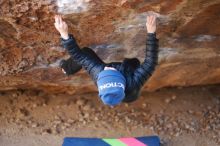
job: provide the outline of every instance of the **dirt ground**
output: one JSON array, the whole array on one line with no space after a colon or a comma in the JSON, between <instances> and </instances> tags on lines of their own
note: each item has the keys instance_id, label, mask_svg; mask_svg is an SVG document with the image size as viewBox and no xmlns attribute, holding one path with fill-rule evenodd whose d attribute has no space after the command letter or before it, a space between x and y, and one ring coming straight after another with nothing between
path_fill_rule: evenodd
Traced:
<instances>
[{"instance_id":1,"label":"dirt ground","mask_svg":"<svg viewBox=\"0 0 220 146\"><path fill-rule=\"evenodd\" d=\"M24 91L24 90L5 92L0 92L0 146L61 146L64 137L68 136L83 137L105 137L112 138L138 136L159 135L164 146L220 146L220 85L210 86L183 88L170 88L164 89L151 93L143 93L139 100L130 104L123 104L114 108L106 107L98 100L96 92L84 95L51 95L38 91Z\"/></svg>"}]
</instances>

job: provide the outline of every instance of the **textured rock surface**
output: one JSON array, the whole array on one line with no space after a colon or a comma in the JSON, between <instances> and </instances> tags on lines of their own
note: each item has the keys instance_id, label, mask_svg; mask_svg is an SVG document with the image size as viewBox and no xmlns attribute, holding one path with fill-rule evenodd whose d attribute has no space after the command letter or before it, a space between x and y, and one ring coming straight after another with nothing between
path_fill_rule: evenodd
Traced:
<instances>
[{"instance_id":1,"label":"textured rock surface","mask_svg":"<svg viewBox=\"0 0 220 146\"><path fill-rule=\"evenodd\" d=\"M59 43L59 36L53 25L53 17L55 13L59 13L63 14L70 27L70 31L74 34L81 46L90 46L97 52L100 57L106 61L119 61L126 57L137 57L143 60L146 36L145 20L149 11L154 11L159 15L158 32L158 37L160 40L159 64L155 72L144 88L149 91L155 90L163 87L174 86L186 86L210 84L220 83L220 53L219 49L220 43L220 1L218 0L157 0L152 1L138 0L59 0L55 1L49 0L14 0L10 1L6 0L0 0L0 7L0 90L8 90L20 88L43 90L53 93L58 92L78 93L96 91L95 87L89 77L82 71L73 76L67 77L62 73L58 67L60 59L69 57Z\"/></svg>"}]
</instances>

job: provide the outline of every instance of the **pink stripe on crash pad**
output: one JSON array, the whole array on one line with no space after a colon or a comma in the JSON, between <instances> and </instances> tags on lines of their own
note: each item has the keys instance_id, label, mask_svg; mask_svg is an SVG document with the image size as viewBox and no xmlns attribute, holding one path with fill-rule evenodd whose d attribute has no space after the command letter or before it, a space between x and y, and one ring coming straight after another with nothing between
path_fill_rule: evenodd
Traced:
<instances>
[{"instance_id":1,"label":"pink stripe on crash pad","mask_svg":"<svg viewBox=\"0 0 220 146\"><path fill-rule=\"evenodd\" d=\"M141 142L134 138L120 138L119 140L126 144L128 146L147 146L147 145Z\"/></svg>"}]
</instances>

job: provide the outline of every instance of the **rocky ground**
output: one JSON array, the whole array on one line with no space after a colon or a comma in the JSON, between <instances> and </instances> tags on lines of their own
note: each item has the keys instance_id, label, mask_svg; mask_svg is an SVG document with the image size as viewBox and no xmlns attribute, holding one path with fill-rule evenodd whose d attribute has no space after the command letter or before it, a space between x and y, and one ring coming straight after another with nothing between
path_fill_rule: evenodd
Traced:
<instances>
[{"instance_id":1,"label":"rocky ground","mask_svg":"<svg viewBox=\"0 0 220 146\"><path fill-rule=\"evenodd\" d=\"M115 108L111 108L103 105L98 99L95 92L83 95L52 95L37 91L22 91L0 92L0 146L46 146L51 145L56 146L60 146L64 137L69 136L96 137L124 137L150 135L159 135L164 146L220 146L220 85L215 86L196 87L184 88L170 88L164 89L151 93L143 93L139 100L130 104L123 104Z\"/></svg>"}]
</instances>

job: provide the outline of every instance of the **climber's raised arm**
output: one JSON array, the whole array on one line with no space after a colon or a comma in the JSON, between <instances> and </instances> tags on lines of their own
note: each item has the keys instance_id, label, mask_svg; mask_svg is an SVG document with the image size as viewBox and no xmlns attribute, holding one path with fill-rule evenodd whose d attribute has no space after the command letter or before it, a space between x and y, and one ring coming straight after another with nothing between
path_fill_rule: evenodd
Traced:
<instances>
[{"instance_id":1,"label":"climber's raised arm","mask_svg":"<svg viewBox=\"0 0 220 146\"><path fill-rule=\"evenodd\" d=\"M142 86L152 74L155 69L156 66L158 61L158 40L156 37L156 16L152 14L153 15L148 16L147 19L146 25L147 29L147 38L145 54L145 58L143 63L141 64L139 68L137 68L134 72L134 81L137 83L134 83L138 86Z\"/></svg>"},{"instance_id":2,"label":"climber's raised arm","mask_svg":"<svg viewBox=\"0 0 220 146\"><path fill-rule=\"evenodd\" d=\"M76 62L84 68L93 78L97 78L98 74L101 70L103 70L105 64L104 63L92 50L88 48L86 52L90 52L89 51L92 53L85 53L78 45L74 37L68 33L68 27L65 21L63 21L61 16L60 15L56 15L55 18L55 22L54 24L57 30L60 34L61 36L61 40L62 44L74 60ZM94 55L91 55L92 54Z\"/></svg>"}]
</instances>

